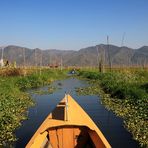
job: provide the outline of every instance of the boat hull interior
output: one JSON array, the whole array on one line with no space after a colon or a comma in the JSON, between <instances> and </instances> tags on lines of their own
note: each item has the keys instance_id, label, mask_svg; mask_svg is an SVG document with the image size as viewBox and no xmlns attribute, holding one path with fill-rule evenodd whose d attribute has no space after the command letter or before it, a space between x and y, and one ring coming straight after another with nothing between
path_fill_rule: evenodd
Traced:
<instances>
[{"instance_id":1,"label":"boat hull interior","mask_svg":"<svg viewBox=\"0 0 148 148\"><path fill-rule=\"evenodd\" d=\"M88 127L80 126L62 126L60 127L56 127L48 129L47 132L48 133L44 141L47 141L41 146L49 148L95 148L99 146L97 145L104 147L104 146L98 135L97 135L95 131L90 130Z\"/></svg>"}]
</instances>

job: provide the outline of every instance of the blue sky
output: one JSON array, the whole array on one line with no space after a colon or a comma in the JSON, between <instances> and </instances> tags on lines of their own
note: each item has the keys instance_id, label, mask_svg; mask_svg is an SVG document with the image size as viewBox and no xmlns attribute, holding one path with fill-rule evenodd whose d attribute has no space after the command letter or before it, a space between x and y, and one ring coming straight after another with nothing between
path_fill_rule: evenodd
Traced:
<instances>
[{"instance_id":1,"label":"blue sky","mask_svg":"<svg viewBox=\"0 0 148 148\"><path fill-rule=\"evenodd\" d=\"M148 0L0 0L0 46L5 45L17 45L32 48L38 47L42 49L57 49L74 50L78 50L84 47L91 46L102 43L106 43L106 36L109 35L110 43L116 45L121 46L121 42L124 31L125 33L124 45L134 48L138 48L144 45L148 45Z\"/></svg>"}]
</instances>

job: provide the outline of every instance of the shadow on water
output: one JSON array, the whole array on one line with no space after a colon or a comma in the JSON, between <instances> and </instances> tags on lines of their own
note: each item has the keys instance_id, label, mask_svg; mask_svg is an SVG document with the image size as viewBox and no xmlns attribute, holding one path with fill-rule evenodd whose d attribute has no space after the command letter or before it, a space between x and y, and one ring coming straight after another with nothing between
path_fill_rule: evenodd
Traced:
<instances>
[{"instance_id":1,"label":"shadow on water","mask_svg":"<svg viewBox=\"0 0 148 148\"><path fill-rule=\"evenodd\" d=\"M18 139L18 140L15 145L16 148L25 147L25 146L33 135L34 133L47 116L64 96L65 92L69 92L72 96L82 107L90 116L103 133L113 148L137 148L139 147L138 143L134 140L133 140L131 135L123 126L123 121L121 118L117 117L110 111L109 111L101 104L100 99L98 96L77 96L75 89L77 87L85 87L88 85L85 81L79 80L75 78L70 78L68 79L54 82L51 86L56 87L60 88L58 89L52 94L48 94L42 95L36 94L31 91L29 92L32 97L35 101L36 102L36 106L29 109L28 112L28 117L29 119L22 122L22 126L18 129L15 132ZM37 90L47 90L48 86L36 89Z\"/></svg>"}]
</instances>

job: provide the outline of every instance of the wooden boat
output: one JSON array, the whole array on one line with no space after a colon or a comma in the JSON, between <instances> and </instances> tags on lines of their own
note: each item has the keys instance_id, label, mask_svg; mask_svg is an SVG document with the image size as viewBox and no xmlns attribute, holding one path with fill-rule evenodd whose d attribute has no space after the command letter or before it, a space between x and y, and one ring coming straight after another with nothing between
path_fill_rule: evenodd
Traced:
<instances>
[{"instance_id":1,"label":"wooden boat","mask_svg":"<svg viewBox=\"0 0 148 148\"><path fill-rule=\"evenodd\" d=\"M26 146L26 148L111 148L110 144L108 142L102 133L92 120L88 115L72 97L68 94L66 94L64 98L62 100L56 107L48 116L38 129L29 142Z\"/></svg>"}]
</instances>

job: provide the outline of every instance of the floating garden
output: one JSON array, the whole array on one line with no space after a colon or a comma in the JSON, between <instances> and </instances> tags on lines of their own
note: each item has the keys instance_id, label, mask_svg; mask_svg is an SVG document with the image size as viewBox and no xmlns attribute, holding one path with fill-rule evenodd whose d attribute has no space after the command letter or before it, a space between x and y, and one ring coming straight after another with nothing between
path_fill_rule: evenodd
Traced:
<instances>
[{"instance_id":1,"label":"floating garden","mask_svg":"<svg viewBox=\"0 0 148 148\"><path fill-rule=\"evenodd\" d=\"M110 110L111 110L117 114L115 115L122 117L124 121L125 125L125 126L132 134L134 139L139 141L141 147L148 147L148 71L144 70L134 70L136 71L112 72L100 73L96 71L92 72L93 71L80 71L78 75L84 78L87 78L87 80L90 80L90 86L86 88L78 88L77 91L78 94L83 94L83 95L87 94L91 95L92 94L100 95L102 99L102 103Z\"/></svg>"},{"instance_id":2,"label":"floating garden","mask_svg":"<svg viewBox=\"0 0 148 148\"><path fill-rule=\"evenodd\" d=\"M49 84L53 81L59 79L65 78L66 74L66 71L54 70L43 69L42 71L38 70L34 70L26 69L24 74L24 69L1 69L0 74L0 146L7 146L9 142L10 143L17 140L14 134L14 130L20 126L21 125L21 121L27 118L25 114L28 108L34 104L33 100L30 98L29 94L27 94L26 90L29 89L33 88L37 88L37 87ZM48 93L52 93L53 92L55 88L49 87L48 89Z\"/></svg>"}]
</instances>

